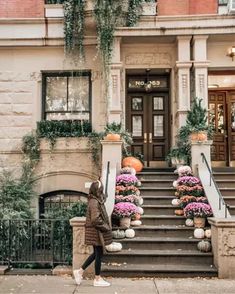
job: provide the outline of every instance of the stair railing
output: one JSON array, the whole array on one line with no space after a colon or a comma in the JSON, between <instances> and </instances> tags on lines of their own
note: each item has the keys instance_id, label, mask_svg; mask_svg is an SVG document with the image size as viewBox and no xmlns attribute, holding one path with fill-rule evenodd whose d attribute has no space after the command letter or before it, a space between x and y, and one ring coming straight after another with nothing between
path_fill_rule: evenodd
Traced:
<instances>
[{"instance_id":1,"label":"stair railing","mask_svg":"<svg viewBox=\"0 0 235 294\"><path fill-rule=\"evenodd\" d=\"M225 203L224 199L219 189L208 162L204 153L201 153L202 161L204 164L206 168L207 172L207 174L203 174L201 170L199 168L199 175L205 191L210 193L206 193L210 205L211 205L213 213L215 217L221 217L224 215L225 218L230 218L231 216L228 209L229 209L229 205ZM208 190L205 184L208 177L209 174L209 188ZM216 204L214 197L218 197L218 201ZM213 196L211 194L212 192Z\"/></svg>"}]
</instances>

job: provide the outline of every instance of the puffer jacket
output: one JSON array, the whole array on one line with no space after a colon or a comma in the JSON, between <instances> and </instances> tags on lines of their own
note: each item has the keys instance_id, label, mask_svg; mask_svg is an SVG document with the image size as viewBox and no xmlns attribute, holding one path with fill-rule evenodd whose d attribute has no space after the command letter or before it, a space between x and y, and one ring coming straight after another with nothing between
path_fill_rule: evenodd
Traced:
<instances>
[{"instance_id":1,"label":"puffer jacket","mask_svg":"<svg viewBox=\"0 0 235 294\"><path fill-rule=\"evenodd\" d=\"M112 232L107 213L104 205L104 201L101 200L92 195L91 195L88 200L88 205L86 218L85 231L85 244L88 245L103 246L108 245L112 243Z\"/></svg>"}]
</instances>

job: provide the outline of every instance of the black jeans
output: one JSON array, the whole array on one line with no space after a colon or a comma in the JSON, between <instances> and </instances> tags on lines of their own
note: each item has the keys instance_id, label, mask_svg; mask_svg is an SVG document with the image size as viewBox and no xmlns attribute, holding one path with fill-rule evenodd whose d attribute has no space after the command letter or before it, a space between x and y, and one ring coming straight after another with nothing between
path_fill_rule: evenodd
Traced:
<instances>
[{"instance_id":1,"label":"black jeans","mask_svg":"<svg viewBox=\"0 0 235 294\"><path fill-rule=\"evenodd\" d=\"M95 275L100 275L101 269L101 261L103 254L103 247L101 246L93 246L94 251L87 259L82 266L83 271L84 270L95 260Z\"/></svg>"}]
</instances>

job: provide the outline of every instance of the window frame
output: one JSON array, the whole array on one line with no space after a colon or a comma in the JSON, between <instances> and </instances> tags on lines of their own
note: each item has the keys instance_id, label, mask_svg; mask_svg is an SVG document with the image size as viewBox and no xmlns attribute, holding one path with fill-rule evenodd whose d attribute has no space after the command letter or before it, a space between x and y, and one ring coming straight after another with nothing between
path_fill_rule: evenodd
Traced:
<instances>
[{"instance_id":1,"label":"window frame","mask_svg":"<svg viewBox=\"0 0 235 294\"><path fill-rule=\"evenodd\" d=\"M88 87L89 91L89 95L88 99L89 105L89 111L84 111L84 113L89 113L89 122L92 123L92 90L91 75L91 71L87 70L82 70L84 71L41 71L42 75L42 96L41 94L42 99L41 103L42 105L41 118L42 120L46 120L46 114L49 113L81 113L81 111L46 111L46 103L47 83L47 77L66 77L67 79L67 104L68 102L68 78L71 77L75 77L84 76L88 77L89 85ZM79 119L68 119L66 120L73 121L81 121L81 119L77 118Z\"/></svg>"}]
</instances>

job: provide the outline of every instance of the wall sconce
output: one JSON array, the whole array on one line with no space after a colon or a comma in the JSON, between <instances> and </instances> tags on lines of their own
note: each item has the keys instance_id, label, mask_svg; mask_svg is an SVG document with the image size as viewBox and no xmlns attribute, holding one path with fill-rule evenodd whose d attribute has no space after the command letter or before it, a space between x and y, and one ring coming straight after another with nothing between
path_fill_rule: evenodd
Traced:
<instances>
[{"instance_id":1,"label":"wall sconce","mask_svg":"<svg viewBox=\"0 0 235 294\"><path fill-rule=\"evenodd\" d=\"M227 56L231 57L233 62L235 54L235 46L232 46L232 47L228 49L228 51Z\"/></svg>"}]
</instances>

